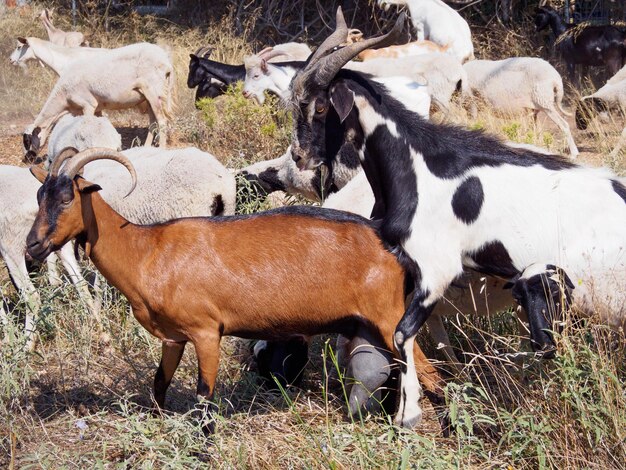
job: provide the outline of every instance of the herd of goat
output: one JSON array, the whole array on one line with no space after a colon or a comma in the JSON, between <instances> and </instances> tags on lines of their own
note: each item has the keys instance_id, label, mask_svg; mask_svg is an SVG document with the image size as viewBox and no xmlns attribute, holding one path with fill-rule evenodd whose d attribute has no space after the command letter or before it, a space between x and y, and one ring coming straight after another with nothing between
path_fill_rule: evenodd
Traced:
<instances>
[{"instance_id":1,"label":"herd of goat","mask_svg":"<svg viewBox=\"0 0 626 470\"><path fill-rule=\"evenodd\" d=\"M468 22L440 0L377 0L381 7L406 4L418 39L402 46L397 44L406 20L403 12L389 33L369 39L348 26L339 7L334 32L313 51L305 44L289 43L267 48L235 65L212 61L209 47L190 55L188 87L197 87L196 98L216 98L235 82L244 82L243 95L262 103L269 90L293 111L293 143L281 157L251 165L237 172L263 196L278 190L323 202L321 206L284 207L236 217L236 175L211 155L194 148L166 149L175 73L167 50L144 42L114 49L84 48L84 36L55 29L47 9L40 16L51 40L20 37L10 62L20 66L37 59L60 76L37 118L24 132L25 159L32 161L47 142L45 168L0 166L0 252L27 306L25 327L28 348L35 348L40 299L27 270L26 257L47 262L50 283L62 282L55 264L58 256L87 308L98 318L100 307L83 278L72 244L80 247L107 281L125 295L139 324L162 341L162 357L154 381L155 402L160 406L188 341L194 344L199 366L198 397L212 398L223 335L257 339L255 351L260 371L284 383L297 381L306 362L308 338L323 333L338 333L338 358L350 380L349 413L378 410L387 381L400 379L396 423L410 428L421 420L422 386L446 425L442 378L414 340L424 322L454 368L459 365L441 318L459 312L482 314L519 305L520 325L528 324L531 346L547 359L554 355L565 312L595 317L614 328L626 327L626 181L605 168L586 167L538 147L501 141L487 134L428 120L433 105L449 120L450 103L457 91L462 101L481 99L494 111L509 114L528 110L546 113L566 135L571 158L579 154L562 107L563 81L553 66L538 57L518 57L501 60L476 60ZM605 65L614 77L577 105L576 124L585 129L600 111L626 110L626 34L613 26L580 28L572 35L553 9L541 6L535 19L538 30L550 25L557 36L557 46L573 77L574 64ZM121 137L101 111L138 107L149 114L151 125L145 147L122 150ZM0 304L0 321L11 321ZM626 127L614 152L626 141ZM160 147L151 147L154 130Z\"/></svg>"}]
</instances>

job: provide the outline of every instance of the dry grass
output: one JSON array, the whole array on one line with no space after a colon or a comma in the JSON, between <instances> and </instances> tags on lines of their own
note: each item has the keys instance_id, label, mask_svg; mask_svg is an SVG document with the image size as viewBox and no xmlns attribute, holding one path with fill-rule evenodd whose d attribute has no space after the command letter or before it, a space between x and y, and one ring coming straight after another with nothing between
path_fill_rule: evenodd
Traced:
<instances>
[{"instance_id":1,"label":"dry grass","mask_svg":"<svg viewBox=\"0 0 626 470\"><path fill-rule=\"evenodd\" d=\"M241 467L354 468L451 468L624 468L626 429L625 357L624 338L595 325L569 326L561 340L559 358L546 364L525 356L510 362L505 355L519 349L514 317L509 311L486 318L446 321L454 343L467 354L465 371L449 384L447 392L456 435L444 439L427 403L425 423L414 432L397 429L385 417L354 422L346 418L342 387L325 379L332 362L323 358L328 348L323 339L316 343L303 386L278 395L261 390L250 367L248 344L235 340L225 341L217 391L219 414L216 435L206 440L192 417L196 370L193 347L187 349L168 396L166 413L154 415L149 391L161 348L133 319L126 303L111 289L106 289L103 328L111 340L98 337L92 320L76 299L72 288L51 289L39 278L43 300L42 345L34 357L24 353L19 332L10 325L0 346L0 467L160 468ZM100 30L90 38L93 45L111 47L142 39L169 46L177 72L177 106L174 124L174 145L192 144L208 150L233 167L281 154L289 138L289 118L271 102L261 109L233 93L197 111L192 104L193 92L186 87L188 53L201 45L214 44L216 59L235 63L250 49L245 35L236 37L231 19L201 30L183 28L130 15L122 27L107 35ZM0 158L3 163L19 161L21 129L36 115L56 77L36 65L29 67L27 75L0 62ZM483 108L474 122L459 108L452 120L471 127L484 129L511 140L545 146L557 152L565 150L565 141L553 124L541 119L536 127L530 116L500 117ZM626 169L622 155L610 160L607 152L617 141L621 122L606 124L596 120L587 132L574 132L585 163L610 165L622 174ZM479 56L493 58L529 54L532 48L522 31L480 34ZM13 49L14 35L45 34L32 18L11 12L0 17L0 51L4 56ZM126 144L148 120L131 112L111 114L116 125L125 128ZM0 279L1 293L17 314L23 309L3 270ZM67 18L60 17L59 25L67 27ZM423 341L433 355L438 352Z\"/></svg>"}]
</instances>

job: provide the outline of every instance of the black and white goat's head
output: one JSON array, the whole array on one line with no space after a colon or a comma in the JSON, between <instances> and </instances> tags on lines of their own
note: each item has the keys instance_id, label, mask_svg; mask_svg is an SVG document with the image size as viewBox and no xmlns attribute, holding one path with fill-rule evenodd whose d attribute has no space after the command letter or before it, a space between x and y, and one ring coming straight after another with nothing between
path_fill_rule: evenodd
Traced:
<instances>
[{"instance_id":1,"label":"black and white goat's head","mask_svg":"<svg viewBox=\"0 0 626 470\"><path fill-rule=\"evenodd\" d=\"M325 163L337 153L337 137L345 134L347 125L354 124L358 120L354 106L355 94L337 75L343 66L365 49L383 47L393 43L402 30L404 23L404 14L399 17L393 29L383 36L368 39L345 46L349 33L341 8L337 8L336 29L309 58L306 65L294 78L291 85L294 114L294 135L292 145L293 158L300 169L313 169Z\"/></svg>"}]
</instances>

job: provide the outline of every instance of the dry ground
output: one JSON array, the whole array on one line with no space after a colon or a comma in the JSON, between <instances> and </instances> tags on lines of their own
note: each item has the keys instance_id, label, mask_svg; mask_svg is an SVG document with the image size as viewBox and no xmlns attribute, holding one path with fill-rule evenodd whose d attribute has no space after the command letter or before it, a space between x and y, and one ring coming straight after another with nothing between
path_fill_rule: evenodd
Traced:
<instances>
[{"instance_id":1,"label":"dry ground","mask_svg":"<svg viewBox=\"0 0 626 470\"><path fill-rule=\"evenodd\" d=\"M350 421L345 415L341 385L325 380L331 360L322 358L328 347L322 339L316 343L302 388L287 390L283 395L259 390L255 373L249 369L249 346L239 341L225 341L217 391L220 409L215 437L207 440L200 434L192 416L196 371L193 348L189 346L170 390L165 414L156 416L151 413L150 387L161 348L133 319L124 300L108 289L104 305L106 338L96 334L94 324L69 288L51 289L41 279L43 307L43 340L36 356L25 355L12 328L0 348L0 467L27 468L192 468L207 465L231 468L257 467L340 468L389 467L450 468L624 467L626 418L623 343L605 343L603 331L577 332L563 342L563 355L550 366L525 361L520 367L495 360L496 352L517 349L511 312L471 324L463 319L454 341L476 355L457 383L472 382L475 388L453 386L447 391L457 433L453 438L442 438L431 407L426 403L426 421L414 433L396 429L384 418ZM192 106L193 91L186 88L187 53L204 44L216 44L216 59L236 63L248 47L243 39L232 36L228 20L204 32L168 30L130 18L127 30L97 36L96 45L110 46L141 38L163 42L171 48L177 72L177 105L172 146L194 145L212 152L223 162L234 167L279 155L286 145L289 130L283 118L267 107L261 110L236 98L227 98L203 114ZM22 165L21 131L37 114L56 78L48 71L32 65L26 74L0 59L0 164ZM565 151L565 142L557 128L542 117L536 127L529 116L501 119L485 109L474 122L460 109L454 120L473 128L483 128L510 140L544 145L557 152ZM596 123L589 132L573 131L581 152L580 161L593 165L606 164L624 174L623 154L612 160L607 157L621 130L618 123ZM32 18L9 13L0 19L0 52L5 59L17 34L44 35ZM109 115L129 147L136 137L144 138L147 118L131 112ZM21 307L3 268L0 272L2 293L20 311ZM253 125L258 118L279 127ZM208 126L215 114L220 118ZM611 354L602 348L610 344Z\"/></svg>"}]
</instances>

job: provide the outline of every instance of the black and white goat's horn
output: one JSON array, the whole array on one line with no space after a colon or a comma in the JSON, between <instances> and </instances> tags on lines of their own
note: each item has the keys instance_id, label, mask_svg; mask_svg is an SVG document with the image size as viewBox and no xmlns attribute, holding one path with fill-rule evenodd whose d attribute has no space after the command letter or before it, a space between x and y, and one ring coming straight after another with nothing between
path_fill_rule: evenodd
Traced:
<instances>
[{"instance_id":1,"label":"black and white goat's horn","mask_svg":"<svg viewBox=\"0 0 626 470\"><path fill-rule=\"evenodd\" d=\"M337 49L320 58L315 61L311 59L303 71L299 82L305 83L312 78L317 86L326 87L344 65L364 50L371 48L385 47L396 42L403 29L405 21L405 15L403 12L398 18L394 26L391 31L384 35L360 41L338 49L340 45L345 43L348 33L348 29L343 27L336 30L320 47L320 49L324 46L328 50ZM340 30L342 35L336 35ZM331 37L333 40L332 44L330 41ZM340 17L338 9L338 19ZM345 20L342 25L345 26Z\"/></svg>"}]
</instances>

